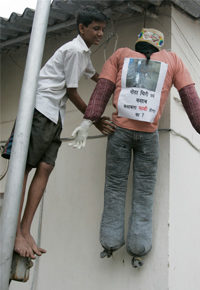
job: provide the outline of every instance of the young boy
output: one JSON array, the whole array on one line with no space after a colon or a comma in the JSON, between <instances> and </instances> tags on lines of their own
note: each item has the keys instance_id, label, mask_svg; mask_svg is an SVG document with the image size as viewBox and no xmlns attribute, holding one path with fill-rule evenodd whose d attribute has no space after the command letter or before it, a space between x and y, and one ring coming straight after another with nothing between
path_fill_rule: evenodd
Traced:
<instances>
[{"instance_id":1,"label":"young boy","mask_svg":"<svg viewBox=\"0 0 200 290\"><path fill-rule=\"evenodd\" d=\"M58 150L61 144L60 136L64 122L65 108L68 97L83 114L86 108L86 104L79 95L77 91L79 79L84 75L86 79L90 78L97 83L98 75L94 69L90 59L90 47L93 45L98 45L103 35L107 20L105 15L93 7L88 6L78 11L77 17L78 35L76 38L60 47L42 68L40 72L36 97L36 103L31 132L27 161L27 165L25 171L23 189L14 250L22 256L30 257L32 259L36 258L35 254L40 256L47 251L38 247L30 233L31 224L35 213L46 187L48 179L54 167ZM37 168L29 189L27 202L22 220L21 215L27 179L28 175L32 168ZM109 118L104 117L95 126L104 134L110 133L114 130L109 126ZM6 158L10 157L13 135L13 131L5 147L2 156Z\"/></svg>"},{"instance_id":2,"label":"young boy","mask_svg":"<svg viewBox=\"0 0 200 290\"><path fill-rule=\"evenodd\" d=\"M127 251L133 257L132 262L133 267L140 267L143 263L140 257L146 255L152 248L152 221L153 197L156 179L159 149L158 123L173 84L179 92L183 105L195 130L200 134L200 100L189 72L181 60L175 53L161 50L164 40L163 32L153 29L144 28L139 35L135 48L136 51L126 48L119 49L107 60L102 69L98 82L87 107L82 124L72 134L76 136L73 146L79 148L84 147L91 123L98 120L103 113L106 105L113 92L113 104L116 110L113 114L112 121L117 127L115 133L108 136L106 163L106 173L104 197L104 209L101 222L100 241L104 249L100 257L110 257L112 253L124 245L124 224L126 190L132 152L133 154L133 182L132 211L130 216L127 243ZM142 64L144 68L142 73L140 69Z\"/></svg>"}]
</instances>

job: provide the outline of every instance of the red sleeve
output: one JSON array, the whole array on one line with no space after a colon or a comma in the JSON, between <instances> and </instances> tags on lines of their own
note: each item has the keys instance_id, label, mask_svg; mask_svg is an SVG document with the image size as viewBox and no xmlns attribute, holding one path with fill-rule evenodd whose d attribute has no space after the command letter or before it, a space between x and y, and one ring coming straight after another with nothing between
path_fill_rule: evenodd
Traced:
<instances>
[{"instance_id":1,"label":"red sleeve","mask_svg":"<svg viewBox=\"0 0 200 290\"><path fill-rule=\"evenodd\" d=\"M181 99L182 102L186 112L195 130L200 134L200 98L199 98L194 85L189 85L184 87L183 87L179 92Z\"/></svg>"},{"instance_id":2,"label":"red sleeve","mask_svg":"<svg viewBox=\"0 0 200 290\"><path fill-rule=\"evenodd\" d=\"M109 100L111 96L115 89L115 83L112 82L106 79L102 79L99 79L95 88L93 92L85 112L84 117L85 119L89 119L92 121L98 121L102 115Z\"/></svg>"}]
</instances>

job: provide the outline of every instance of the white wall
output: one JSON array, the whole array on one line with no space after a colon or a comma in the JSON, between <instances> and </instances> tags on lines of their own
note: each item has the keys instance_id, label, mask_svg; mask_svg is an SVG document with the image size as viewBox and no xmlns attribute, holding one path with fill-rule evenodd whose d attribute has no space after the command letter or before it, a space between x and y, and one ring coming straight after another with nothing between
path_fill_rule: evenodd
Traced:
<instances>
[{"instance_id":1,"label":"white wall","mask_svg":"<svg viewBox=\"0 0 200 290\"><path fill-rule=\"evenodd\" d=\"M198 249L199 245L200 234L199 230L200 226L200 180L199 176L200 154L182 138L172 135L170 137L170 181L169 226L169 289L172 290L180 289L184 290L191 289L200 289L200 280L199 276L200 262L200 253ZM189 70L196 85L195 86L200 97L200 84L199 80L200 72L200 64L199 66L200 52L199 48L200 40L200 23L195 23L189 18L184 16L173 8L172 13L172 50L176 52L182 59ZM171 103L171 128L189 139L194 145L200 149L200 137L193 128L184 110L173 98L177 97L180 99L175 90L172 90Z\"/></svg>"},{"instance_id":2,"label":"white wall","mask_svg":"<svg viewBox=\"0 0 200 290\"><path fill-rule=\"evenodd\" d=\"M160 290L189 289L187 288L174 288L174 281L177 277L173 269L176 265L177 253L174 249L178 247L177 237L172 230L177 231L175 223L175 210L180 209L178 196L181 192L176 193L177 199L172 192L178 187L177 182L180 178L185 180L183 190L188 186L191 179L187 179L188 170L186 171L172 160L172 155L181 160L180 146L184 149L183 153L193 157L197 163L199 155L183 140L168 133L160 132L160 155L157 185L155 191L153 249L144 259L145 265L138 270L131 267L131 257L126 253L125 246L113 254L113 258L100 259L99 255L102 249L99 240L99 228L103 205L104 173L105 166L106 138L101 138L88 140L85 148L79 151L68 147L68 142L63 142L60 150L55 168L50 178L44 197L41 239L41 245L48 253L39 258L38 271L35 279L36 285L35 290L52 290L56 289L63 290L70 289L77 290L81 289L94 290L119 290L123 289L132 290ZM12 127L16 115L23 70L19 66L24 67L26 55L26 49L22 48L17 51L4 56L2 62L3 80L1 132L1 140L6 140ZM127 14L127 19L119 22L116 31L119 35L118 48L127 46L133 48L138 34L143 26L143 17L128 18ZM169 17L170 9L164 9L163 14L155 21L147 17L146 27L154 27L162 31L165 36L165 48L169 49L171 45L171 18ZM62 137L70 137L73 130L81 122L82 116L69 101L67 105L66 117ZM170 120L170 114L174 115L171 105L173 105L177 115L185 120L185 113L175 104L172 96L167 103L163 116L160 123L160 128L169 128L175 123ZM71 40L76 34L72 33L65 37L60 37L48 40L45 47L44 62L52 55L55 50L65 42ZM79 91L84 99L88 102L88 100L95 85L90 81L81 80ZM15 282L11 283L10 290L18 290L31 289L33 275L36 267L31 269L31 276L28 282L24 284ZM92 57L93 64L99 72L104 62L102 46ZM132 171L131 169L128 184L126 207L126 228L130 210L132 179ZM38 210L32 228L32 232L37 241L37 233L40 215ZM107 58L112 54L114 46L114 38L109 44L106 50ZM190 213L197 211L195 204L196 199L193 200L192 212L186 199L184 203ZM198 181L193 180L193 190L189 195L194 195L197 189ZM110 101L105 114L111 116L113 109ZM6 177L0 183L0 190L4 191ZM187 230L195 235L196 231L187 223ZM100 135L94 127L89 134L93 135ZM188 132L192 130L192 125L188 124ZM197 134L193 133L193 138L197 138ZM192 174L190 161L190 178ZM176 179L172 173L176 172ZM197 244L193 242L197 251ZM105 33L104 41L108 33ZM109 25L107 31L112 27ZM185 194L185 198L189 196Z\"/></svg>"}]
</instances>

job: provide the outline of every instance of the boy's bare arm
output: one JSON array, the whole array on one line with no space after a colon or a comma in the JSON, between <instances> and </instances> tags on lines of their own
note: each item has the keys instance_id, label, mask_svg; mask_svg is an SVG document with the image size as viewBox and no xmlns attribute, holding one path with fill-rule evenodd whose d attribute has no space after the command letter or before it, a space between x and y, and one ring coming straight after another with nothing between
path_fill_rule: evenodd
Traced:
<instances>
[{"instance_id":1,"label":"boy's bare arm","mask_svg":"<svg viewBox=\"0 0 200 290\"><path fill-rule=\"evenodd\" d=\"M77 88L69 88L68 87L67 92L68 97L78 110L84 114L87 106L86 105L85 103L79 95L77 91ZM110 118L108 117L102 117L95 125L98 130L103 134L105 135L113 133L115 130L115 126L109 122Z\"/></svg>"},{"instance_id":2,"label":"boy's bare arm","mask_svg":"<svg viewBox=\"0 0 200 290\"><path fill-rule=\"evenodd\" d=\"M85 111L87 106L86 105L85 103L79 95L77 91L77 88L68 88L67 91L68 98L70 99L72 103L76 106L78 110L82 112L84 114Z\"/></svg>"},{"instance_id":3,"label":"boy's bare arm","mask_svg":"<svg viewBox=\"0 0 200 290\"><path fill-rule=\"evenodd\" d=\"M96 72L92 78L91 79L96 82L98 81L99 76L100 75Z\"/></svg>"},{"instance_id":4,"label":"boy's bare arm","mask_svg":"<svg viewBox=\"0 0 200 290\"><path fill-rule=\"evenodd\" d=\"M70 99L72 103L76 106L78 110L82 112L84 115L85 111L86 107L87 107L85 103L79 95L77 89L78 88L68 88L67 91L68 98ZM96 72L92 78L91 79L96 82L98 81L99 76L100 75Z\"/></svg>"}]
</instances>

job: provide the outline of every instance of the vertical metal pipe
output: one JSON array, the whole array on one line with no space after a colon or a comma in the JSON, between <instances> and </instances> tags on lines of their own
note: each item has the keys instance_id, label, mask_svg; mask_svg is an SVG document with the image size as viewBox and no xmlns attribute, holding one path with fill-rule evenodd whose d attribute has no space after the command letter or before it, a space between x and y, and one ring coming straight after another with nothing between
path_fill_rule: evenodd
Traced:
<instances>
[{"instance_id":1,"label":"vertical metal pipe","mask_svg":"<svg viewBox=\"0 0 200 290\"><path fill-rule=\"evenodd\" d=\"M35 98L39 73L41 64L49 15L51 0L38 0L35 13L29 47L22 86L17 117L11 157L8 171L7 180L1 216L0 233L1 248L0 257L0 290L7 290L9 286L9 279L14 245L18 218L23 184L24 174L26 163L30 133L35 102Z\"/></svg>"}]
</instances>

